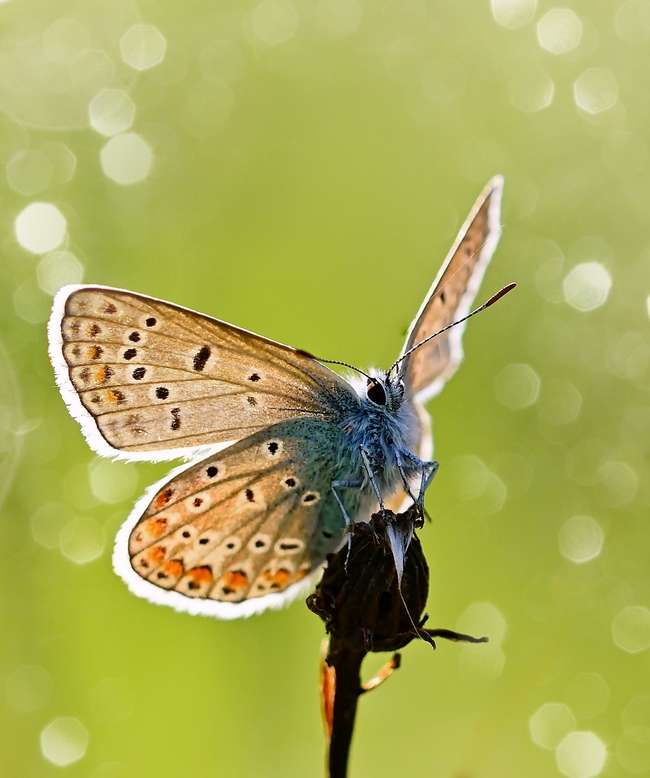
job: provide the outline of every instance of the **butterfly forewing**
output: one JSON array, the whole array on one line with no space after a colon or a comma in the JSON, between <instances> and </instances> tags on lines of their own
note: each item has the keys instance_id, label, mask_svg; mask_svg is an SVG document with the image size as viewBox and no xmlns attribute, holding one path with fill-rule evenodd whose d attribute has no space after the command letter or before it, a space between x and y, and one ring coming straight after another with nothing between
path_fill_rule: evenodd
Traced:
<instances>
[{"instance_id":1,"label":"butterfly forewing","mask_svg":"<svg viewBox=\"0 0 650 778\"><path fill-rule=\"evenodd\" d=\"M291 593L324 562L327 554L339 548L343 536L344 520L331 488L342 431L326 421L297 419L276 424L178 472L137 507L118 537L114 559L116 568L135 593L174 605L179 609L222 616L243 615L292 598ZM358 509L358 490L348 490L342 497L353 515Z\"/></svg>"},{"instance_id":2,"label":"butterfly forewing","mask_svg":"<svg viewBox=\"0 0 650 778\"><path fill-rule=\"evenodd\" d=\"M80 421L91 446L101 454L122 452L133 459L159 459L176 457L180 451L232 441L284 419L308 416L337 421L355 397L347 382L306 354L195 312L139 294L105 287L66 287L58 294L50 323L51 356L57 372L57 379L73 414Z\"/></svg>"},{"instance_id":3,"label":"butterfly forewing","mask_svg":"<svg viewBox=\"0 0 650 778\"><path fill-rule=\"evenodd\" d=\"M409 331L402 354L421 341L469 312L488 264L497 245L500 233L500 204L503 185L503 177L497 176L489 182L474 205ZM461 338L464 326L460 324L416 350L403 361L401 371L408 391L423 401L437 394L462 360Z\"/></svg>"}]
</instances>

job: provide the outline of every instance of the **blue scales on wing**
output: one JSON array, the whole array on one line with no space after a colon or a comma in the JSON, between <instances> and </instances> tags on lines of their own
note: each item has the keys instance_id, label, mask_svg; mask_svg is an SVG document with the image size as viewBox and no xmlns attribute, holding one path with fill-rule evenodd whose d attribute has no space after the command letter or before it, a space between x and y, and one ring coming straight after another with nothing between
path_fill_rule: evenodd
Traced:
<instances>
[{"instance_id":1,"label":"blue scales on wing","mask_svg":"<svg viewBox=\"0 0 650 778\"><path fill-rule=\"evenodd\" d=\"M214 602L216 612L220 605L282 593L308 579L343 542L345 521L330 487L337 474L338 455L344 433L331 423L316 419L295 419L275 424L177 472L135 509L127 535L117 542L127 542L130 569L140 580L132 588L148 597L155 588L166 590L166 603L172 604L168 594ZM359 490L346 490L342 498L350 516L359 511Z\"/></svg>"}]
</instances>

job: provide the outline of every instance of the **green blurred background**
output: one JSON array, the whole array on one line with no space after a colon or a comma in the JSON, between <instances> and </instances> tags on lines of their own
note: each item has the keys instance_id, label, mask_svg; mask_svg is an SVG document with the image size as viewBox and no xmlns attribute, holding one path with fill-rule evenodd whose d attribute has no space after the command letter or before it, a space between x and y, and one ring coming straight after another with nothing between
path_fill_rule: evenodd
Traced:
<instances>
[{"instance_id":1,"label":"green blurred background","mask_svg":"<svg viewBox=\"0 0 650 778\"><path fill-rule=\"evenodd\" d=\"M94 457L59 396L47 358L45 325L53 292L64 283L84 281L125 287L182 304L324 356L362 365L388 366L461 223L489 176L506 175L502 239L479 298L514 280L518 290L470 324L465 337L466 362L431 405L440 470L426 501L434 520L420 533L431 568L430 625L488 632L490 646L410 645L402 670L361 703L352 762L353 776L608 777L650 773L650 555L648 465L650 446L649 235L650 2L572 0L570 10L534 0L263 0L168 2L113 0L15 0L0 4L0 160L5 168L0 219L0 454L2 621L1 661L2 775L110 778L236 774L239 778L314 777L322 773L323 741L317 690L321 622L299 602L287 610L230 623L179 614L134 597L110 569L114 534L137 496L169 466L114 464Z\"/></svg>"}]
</instances>

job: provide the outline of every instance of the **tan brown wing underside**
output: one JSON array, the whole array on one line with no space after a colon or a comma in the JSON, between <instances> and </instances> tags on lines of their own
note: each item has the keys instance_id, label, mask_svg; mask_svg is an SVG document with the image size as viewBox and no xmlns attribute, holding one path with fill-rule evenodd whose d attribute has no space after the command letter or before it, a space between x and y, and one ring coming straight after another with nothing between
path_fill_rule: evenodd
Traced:
<instances>
[{"instance_id":1,"label":"tan brown wing underside","mask_svg":"<svg viewBox=\"0 0 650 778\"><path fill-rule=\"evenodd\" d=\"M402 354L427 337L467 314L478 290L484 273L498 242L500 234L500 203L504 180L498 175L489 182L474 205L409 331ZM416 350L403 361L401 371L408 391L422 401L438 393L445 382L455 371L462 358L461 336L465 325L461 324Z\"/></svg>"},{"instance_id":2,"label":"tan brown wing underside","mask_svg":"<svg viewBox=\"0 0 650 778\"><path fill-rule=\"evenodd\" d=\"M284 419L309 416L335 421L356 397L347 382L308 355L207 316L161 301L126 291L101 287L78 287L58 294L50 324L50 353L61 389L73 415L80 421L91 446L101 453L169 452L232 441Z\"/></svg>"},{"instance_id":3,"label":"tan brown wing underside","mask_svg":"<svg viewBox=\"0 0 650 778\"><path fill-rule=\"evenodd\" d=\"M140 589L143 583L190 598L233 603L281 592L311 573L342 543L344 520L331 489L341 432L333 425L319 420L295 420L279 423L179 472L134 512L137 523L118 543L119 556L128 559L129 570L118 569L135 593L149 597L149 591ZM348 507L353 514L357 491L347 493Z\"/></svg>"}]
</instances>

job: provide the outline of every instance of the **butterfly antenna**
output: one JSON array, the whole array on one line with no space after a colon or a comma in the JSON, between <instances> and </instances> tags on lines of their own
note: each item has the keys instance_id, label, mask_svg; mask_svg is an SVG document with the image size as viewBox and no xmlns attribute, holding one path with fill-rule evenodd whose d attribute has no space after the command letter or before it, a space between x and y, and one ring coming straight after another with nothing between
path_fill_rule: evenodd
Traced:
<instances>
[{"instance_id":1,"label":"butterfly antenna","mask_svg":"<svg viewBox=\"0 0 650 778\"><path fill-rule=\"evenodd\" d=\"M428 342L459 324L464 322L478 313L489 307L495 303L509 292L516 287L516 283L510 283L504 287L477 308L462 318L449 324L426 338L415 345L402 355L390 368L388 372L389 375L407 357L416 350Z\"/></svg>"},{"instance_id":2,"label":"butterfly antenna","mask_svg":"<svg viewBox=\"0 0 650 778\"><path fill-rule=\"evenodd\" d=\"M336 361L332 360L322 359L318 357L313 357L318 361L323 363L330 364L338 365L346 367L364 376L372 381L377 381L360 369L348 363L340 361Z\"/></svg>"}]
</instances>

